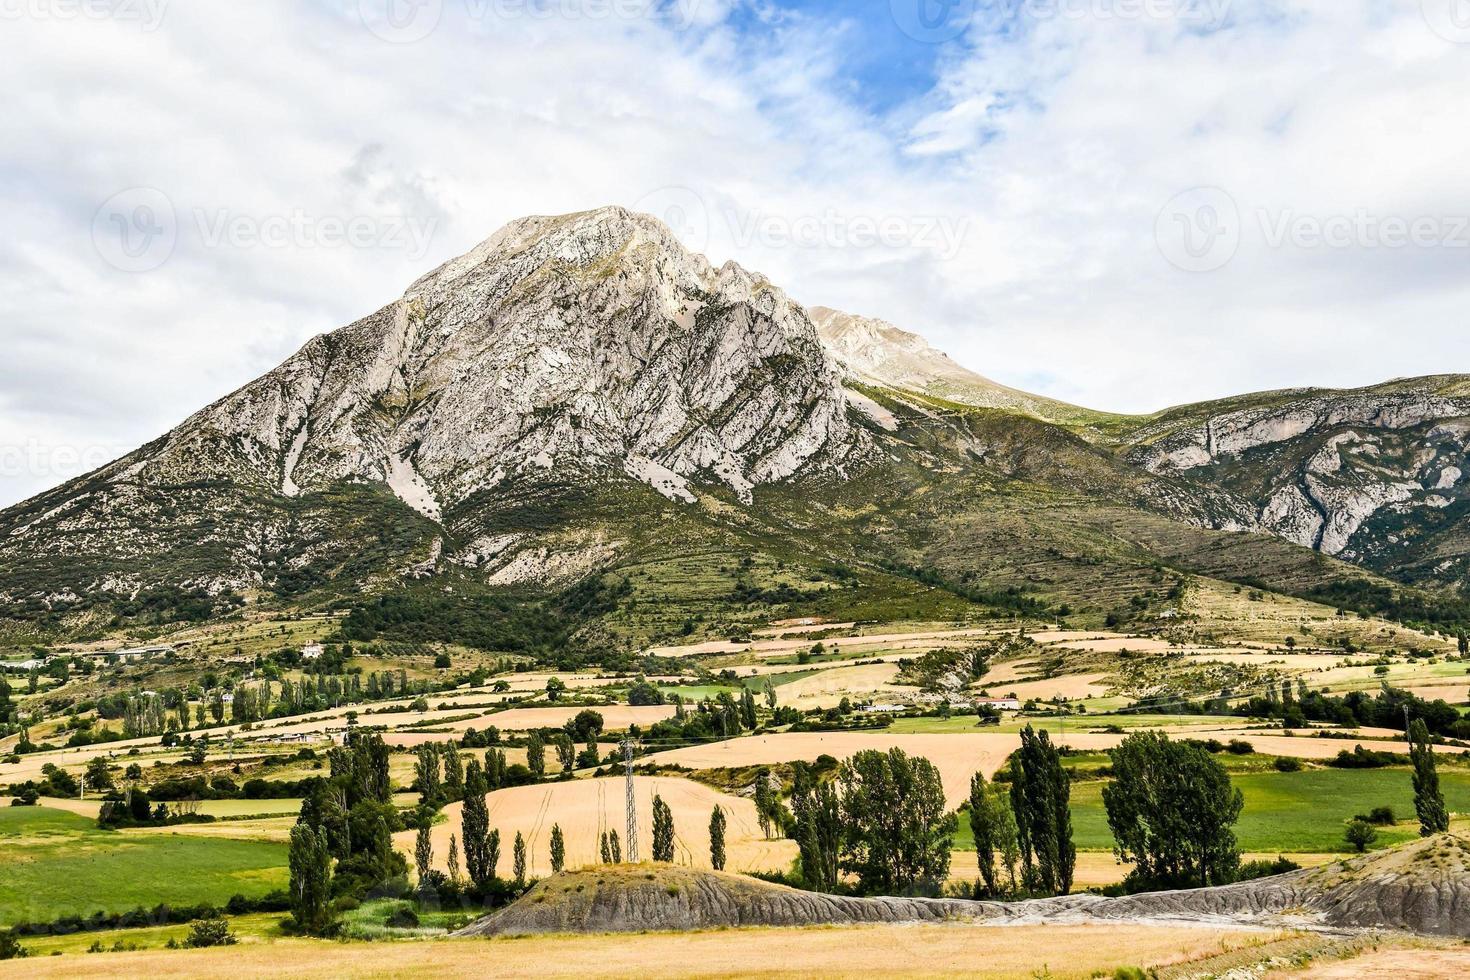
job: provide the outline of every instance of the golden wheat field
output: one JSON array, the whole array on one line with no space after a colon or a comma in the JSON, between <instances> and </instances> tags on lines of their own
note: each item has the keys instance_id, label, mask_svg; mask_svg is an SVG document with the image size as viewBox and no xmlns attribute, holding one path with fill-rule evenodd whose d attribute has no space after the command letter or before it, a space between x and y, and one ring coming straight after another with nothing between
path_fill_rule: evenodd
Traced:
<instances>
[{"instance_id":1,"label":"golden wheat field","mask_svg":"<svg viewBox=\"0 0 1470 980\"><path fill-rule=\"evenodd\" d=\"M560 825L565 839L567 866L571 868L598 863L600 833L613 829L625 836L625 781L620 778L587 778L500 790L487 795L490 826L501 834L500 874L510 876L514 835L521 833L527 844L529 874L540 877L550 872L550 838L553 825ZM710 867L708 825L715 805L723 807L727 817L726 844L729 870L779 870L789 866L797 853L793 841L765 839L759 828L753 803L681 777L638 777L634 781L640 822L641 856L647 859L652 838L652 798L660 794L672 811L676 835L675 863L696 868ZM460 835L463 805L456 803L444 809L444 820L431 828L436 867L445 870L451 835ZM408 856L413 854L415 831L395 835L395 845Z\"/></svg>"},{"instance_id":2,"label":"golden wheat field","mask_svg":"<svg viewBox=\"0 0 1470 980\"><path fill-rule=\"evenodd\" d=\"M1170 928L1110 925L987 927L926 925L754 930L602 936L561 936L506 940L466 939L340 944L289 939L204 950L130 952L87 956L81 971L75 957L41 958L0 963L0 978L145 977L161 980L267 975L282 980L353 978L432 978L447 976L544 977L721 977L892 976L896 977L975 976L1027 979L1042 975L1059 980L1083 980L1125 967L1158 968L1258 946L1276 937L1269 933L1198 927Z\"/></svg>"}]
</instances>

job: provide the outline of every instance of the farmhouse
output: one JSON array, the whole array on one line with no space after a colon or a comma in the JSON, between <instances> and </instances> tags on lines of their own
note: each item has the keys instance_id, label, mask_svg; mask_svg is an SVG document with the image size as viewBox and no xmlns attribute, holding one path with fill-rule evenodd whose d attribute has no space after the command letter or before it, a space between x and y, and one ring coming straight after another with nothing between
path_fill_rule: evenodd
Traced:
<instances>
[{"instance_id":1,"label":"farmhouse","mask_svg":"<svg viewBox=\"0 0 1470 980\"><path fill-rule=\"evenodd\" d=\"M302 646L300 653L302 661L319 659L323 655L324 649L322 644L318 643L309 643Z\"/></svg>"},{"instance_id":2,"label":"farmhouse","mask_svg":"<svg viewBox=\"0 0 1470 980\"><path fill-rule=\"evenodd\" d=\"M974 703L977 708L989 708L1000 711L1020 711L1023 705L1018 698L978 698Z\"/></svg>"}]
</instances>

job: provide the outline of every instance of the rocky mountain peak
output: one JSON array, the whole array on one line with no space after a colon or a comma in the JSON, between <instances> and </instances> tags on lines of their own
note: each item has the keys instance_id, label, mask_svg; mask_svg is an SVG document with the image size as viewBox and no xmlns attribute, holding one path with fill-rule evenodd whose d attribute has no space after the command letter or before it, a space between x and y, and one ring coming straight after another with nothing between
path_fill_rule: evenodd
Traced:
<instances>
[{"instance_id":1,"label":"rocky mountain peak","mask_svg":"<svg viewBox=\"0 0 1470 980\"><path fill-rule=\"evenodd\" d=\"M624 473L675 499L693 501L695 483L722 484L744 498L758 485L784 479L811 468L840 465L863 441L848 425L846 401L837 372L804 310L764 278L729 262L719 269L681 244L661 221L611 206L576 214L521 218L413 283L398 301L347 327L313 339L281 366L187 420L169 435L109 468L105 482L164 485L215 479L289 497L349 482L383 482L418 511L437 520L472 495L522 480Z\"/></svg>"},{"instance_id":2,"label":"rocky mountain peak","mask_svg":"<svg viewBox=\"0 0 1470 980\"><path fill-rule=\"evenodd\" d=\"M978 407L1015 409L1046 420L1057 420L1076 415L1079 409L1055 401L1002 385L958 364L919 335L900 329L887 321L851 314L818 305L809 311L822 339L849 379L912 391Z\"/></svg>"}]
</instances>

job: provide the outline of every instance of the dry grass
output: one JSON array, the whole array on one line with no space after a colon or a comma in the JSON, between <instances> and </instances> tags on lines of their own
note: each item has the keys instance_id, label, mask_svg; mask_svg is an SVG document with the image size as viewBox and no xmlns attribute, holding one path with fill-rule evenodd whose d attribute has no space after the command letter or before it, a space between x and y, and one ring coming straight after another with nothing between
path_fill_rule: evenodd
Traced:
<instances>
[{"instance_id":1,"label":"dry grass","mask_svg":"<svg viewBox=\"0 0 1470 980\"><path fill-rule=\"evenodd\" d=\"M1304 969L1284 969L1270 973L1268 977L1278 980L1371 980L1378 978L1389 980L1442 980L1449 977L1463 977L1470 973L1470 949L1385 949L1367 953L1361 956L1336 962L1314 963Z\"/></svg>"},{"instance_id":2,"label":"dry grass","mask_svg":"<svg viewBox=\"0 0 1470 980\"><path fill-rule=\"evenodd\" d=\"M692 769L731 768L796 761L813 761L824 753L840 760L866 749L886 750L895 746L912 755L925 757L939 769L949 806L955 807L968 798L970 777L979 769L993 774L1021 742L1017 733L897 734L850 732L790 733L755 736L663 752L651 756L649 761L682 765ZM1056 740L1078 748L1102 750L1116 746L1121 739L1120 735L1069 734Z\"/></svg>"},{"instance_id":3,"label":"dry grass","mask_svg":"<svg viewBox=\"0 0 1470 980\"><path fill-rule=\"evenodd\" d=\"M487 796L491 828L501 831L500 875L510 876L514 836L520 831L527 843L530 873L538 877L550 873L549 842L553 824L559 824L565 837L567 868L598 864L600 833L611 828L625 835L624 780L616 778L574 780L500 790ZM676 863L697 868L710 867L708 826L714 805L722 806L727 816L726 842L728 870L779 870L788 867L797 854L794 842L765 839L759 829L752 801L731 796L682 777L635 777L643 857L648 858L652 838L651 803L654 793L660 794L673 813L676 835ZM461 834L462 803L445 808L445 821L432 827L436 867L446 869L450 835ZM416 832L410 831L395 835L395 845L411 858Z\"/></svg>"},{"instance_id":4,"label":"dry grass","mask_svg":"<svg viewBox=\"0 0 1470 980\"><path fill-rule=\"evenodd\" d=\"M427 978L492 975L505 978L576 977L641 977L978 976L1025 979L1043 975L1062 980L1112 974L1120 966L1161 967L1257 946L1272 935L1216 928L1095 925L998 928L923 925L759 930L606 936L570 936L504 940L444 940L347 944L289 939L222 949L90 955L80 962L70 957L43 957L0 964L0 977L71 978L80 973L97 978L146 976L154 980L265 975L281 980L354 977Z\"/></svg>"},{"instance_id":5,"label":"dry grass","mask_svg":"<svg viewBox=\"0 0 1470 980\"><path fill-rule=\"evenodd\" d=\"M547 728L560 728L582 710L588 710L583 706L520 708L501 712L480 721L478 727L493 725L503 731L522 731ZM634 723L646 728L657 722L673 717L676 709L671 705L638 706L618 705L594 705L589 708L603 716L606 730L624 730Z\"/></svg>"}]
</instances>

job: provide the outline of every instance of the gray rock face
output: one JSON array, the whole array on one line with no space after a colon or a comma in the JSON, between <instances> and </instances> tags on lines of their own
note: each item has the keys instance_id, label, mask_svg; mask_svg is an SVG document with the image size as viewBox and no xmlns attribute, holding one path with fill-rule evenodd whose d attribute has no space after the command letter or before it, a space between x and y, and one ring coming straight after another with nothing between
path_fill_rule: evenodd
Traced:
<instances>
[{"instance_id":1,"label":"gray rock face","mask_svg":"<svg viewBox=\"0 0 1470 980\"><path fill-rule=\"evenodd\" d=\"M1174 412L1130 434L1128 458L1153 473L1232 494L1239 503L1229 508L1214 507L1199 524L1263 531L1334 556L1390 568L1413 563L1412 547L1446 524L1442 512L1464 497L1460 479L1470 447L1470 430L1465 421L1470 402L1454 379L1424 379L1350 392L1280 392L1254 397L1261 404L1212 413L1208 405L1186 410L1194 417L1182 425ZM1224 524L1217 517L1222 511L1230 516Z\"/></svg>"},{"instance_id":2,"label":"gray rock face","mask_svg":"<svg viewBox=\"0 0 1470 980\"><path fill-rule=\"evenodd\" d=\"M316 338L281 367L186 421L129 478L219 472L237 478L242 467L286 496L352 479L386 482L402 499L432 519L477 492L519 476L605 470L630 474L672 497L687 497L688 479L719 481L742 494L816 464L840 462L854 447L836 374L804 312L773 285L731 263L718 270L683 248L656 219L611 208L577 215L519 220L412 285L398 302L336 333Z\"/></svg>"},{"instance_id":3,"label":"gray rock face","mask_svg":"<svg viewBox=\"0 0 1470 980\"><path fill-rule=\"evenodd\" d=\"M1153 473L1188 471L1215 462L1225 456L1291 440L1313 431L1324 431L1343 426L1359 425L1387 429L1409 429L1431 421L1470 414L1470 401L1418 393L1342 392L1320 393L1303 392L1283 404L1253 407L1211 416L1198 425L1173 429L1154 442L1157 427L1143 427L1132 438L1140 446L1130 456Z\"/></svg>"}]
</instances>

